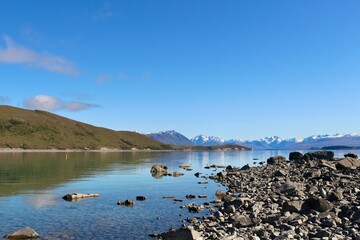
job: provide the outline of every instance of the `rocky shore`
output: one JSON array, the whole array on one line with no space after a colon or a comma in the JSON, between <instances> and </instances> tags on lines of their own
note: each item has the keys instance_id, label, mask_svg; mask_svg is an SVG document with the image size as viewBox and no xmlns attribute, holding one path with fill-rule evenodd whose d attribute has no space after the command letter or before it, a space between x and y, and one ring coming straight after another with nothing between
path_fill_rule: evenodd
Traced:
<instances>
[{"instance_id":1,"label":"rocky shore","mask_svg":"<svg viewBox=\"0 0 360 240\"><path fill-rule=\"evenodd\" d=\"M334 240L347 239L360 240L360 161L355 154L348 154L339 159L334 158L334 153L330 151L323 151L304 154L296 152L291 153L288 160L282 156L277 156L269 158L266 165L256 167L244 166L240 168L229 166L225 170L214 175L210 178L224 185L229 189L226 193L217 192L216 194L222 201L222 205L213 213L195 221L189 226L164 233L160 235L162 239L220 239L224 240L239 239L326 239Z\"/></svg>"}]
</instances>

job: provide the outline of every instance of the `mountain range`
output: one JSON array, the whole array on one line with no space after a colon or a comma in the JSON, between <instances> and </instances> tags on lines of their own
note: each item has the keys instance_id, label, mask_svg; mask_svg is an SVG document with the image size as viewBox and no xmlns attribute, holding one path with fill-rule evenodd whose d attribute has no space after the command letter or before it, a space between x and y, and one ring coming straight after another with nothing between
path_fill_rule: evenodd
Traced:
<instances>
[{"instance_id":1,"label":"mountain range","mask_svg":"<svg viewBox=\"0 0 360 240\"><path fill-rule=\"evenodd\" d=\"M256 140L229 139L227 140L223 138L203 135L199 135L191 139L187 138L183 135L173 130L169 131L162 131L158 133L151 133L146 135L156 140L167 144L180 145L210 146L219 145L240 145L256 149L309 149L332 148L351 147L356 148L360 147L360 134L345 134L323 135L315 135L304 138L296 138L284 139L277 136L267 137Z\"/></svg>"}]
</instances>

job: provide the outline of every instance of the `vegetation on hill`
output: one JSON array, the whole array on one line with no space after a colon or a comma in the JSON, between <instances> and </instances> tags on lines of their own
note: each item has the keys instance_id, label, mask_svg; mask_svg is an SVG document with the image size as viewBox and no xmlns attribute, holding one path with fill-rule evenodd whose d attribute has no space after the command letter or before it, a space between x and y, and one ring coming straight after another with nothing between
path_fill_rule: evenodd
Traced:
<instances>
[{"instance_id":1,"label":"vegetation on hill","mask_svg":"<svg viewBox=\"0 0 360 240\"><path fill-rule=\"evenodd\" d=\"M76 121L53 114L48 112L36 110L28 110L7 106L0 106L0 148L46 149L99 149L103 148L122 149L126 150L134 148L141 149L152 149L156 150L167 149L172 149L171 146L164 144L137 133L128 131L116 131L104 128L94 126Z\"/></svg>"}]
</instances>

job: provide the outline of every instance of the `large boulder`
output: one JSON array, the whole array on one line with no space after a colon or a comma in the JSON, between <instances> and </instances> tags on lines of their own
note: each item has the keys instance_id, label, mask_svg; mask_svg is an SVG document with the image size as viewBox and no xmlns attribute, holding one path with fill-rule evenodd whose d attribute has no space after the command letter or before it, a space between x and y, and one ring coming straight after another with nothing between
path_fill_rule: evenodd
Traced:
<instances>
[{"instance_id":1,"label":"large boulder","mask_svg":"<svg viewBox=\"0 0 360 240\"><path fill-rule=\"evenodd\" d=\"M282 156L274 156L267 159L267 164L272 165L278 165L285 162L286 160L286 158Z\"/></svg>"},{"instance_id":2,"label":"large boulder","mask_svg":"<svg viewBox=\"0 0 360 240\"><path fill-rule=\"evenodd\" d=\"M153 177L159 178L168 174L168 173L167 169L168 170L167 166L164 166L160 164L157 164L153 166L152 167L150 171Z\"/></svg>"},{"instance_id":3,"label":"large boulder","mask_svg":"<svg viewBox=\"0 0 360 240\"><path fill-rule=\"evenodd\" d=\"M5 235L4 238L11 239L25 239L38 238L40 237L38 233L34 230L29 227L27 227L15 231L15 232Z\"/></svg>"},{"instance_id":4,"label":"large boulder","mask_svg":"<svg viewBox=\"0 0 360 240\"><path fill-rule=\"evenodd\" d=\"M172 230L168 232L163 233L160 235L162 240L202 240L203 238L201 237L199 232L195 231L192 227L183 227L183 228Z\"/></svg>"},{"instance_id":5,"label":"large boulder","mask_svg":"<svg viewBox=\"0 0 360 240\"><path fill-rule=\"evenodd\" d=\"M315 152L309 152L304 155L304 159L307 160L333 160L334 158L334 152L330 151L317 151Z\"/></svg>"},{"instance_id":6,"label":"large boulder","mask_svg":"<svg viewBox=\"0 0 360 240\"><path fill-rule=\"evenodd\" d=\"M302 153L298 152L291 152L289 155L289 160L292 161L302 160L304 156Z\"/></svg>"},{"instance_id":7,"label":"large boulder","mask_svg":"<svg viewBox=\"0 0 360 240\"><path fill-rule=\"evenodd\" d=\"M287 211L291 213L293 212L300 213L302 211L303 207L304 201L300 200L292 200L294 201L290 201L284 202L282 209L283 212L285 212Z\"/></svg>"},{"instance_id":8,"label":"large boulder","mask_svg":"<svg viewBox=\"0 0 360 240\"><path fill-rule=\"evenodd\" d=\"M238 228L245 227L250 227L256 225L256 221L254 221L249 217L246 215L241 214L237 215L237 214L230 217L230 221L233 225L234 226Z\"/></svg>"},{"instance_id":9,"label":"large boulder","mask_svg":"<svg viewBox=\"0 0 360 240\"><path fill-rule=\"evenodd\" d=\"M336 163L336 168L339 169L355 169L359 167L360 167L360 160L354 158L348 157L345 158L340 160Z\"/></svg>"}]
</instances>

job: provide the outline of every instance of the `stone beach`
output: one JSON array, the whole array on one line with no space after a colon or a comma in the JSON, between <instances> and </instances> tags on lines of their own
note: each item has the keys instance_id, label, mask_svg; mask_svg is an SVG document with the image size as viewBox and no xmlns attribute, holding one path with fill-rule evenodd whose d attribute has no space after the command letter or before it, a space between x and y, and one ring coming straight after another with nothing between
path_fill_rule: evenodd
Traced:
<instances>
[{"instance_id":1,"label":"stone beach","mask_svg":"<svg viewBox=\"0 0 360 240\"><path fill-rule=\"evenodd\" d=\"M359 172L360 162L355 154L347 154L342 158L334 158L334 153L330 151L320 151L303 154L298 152L291 152L287 161L282 155L269 158L266 165L251 167L247 165L240 168L230 166L210 178L227 187L228 191L226 193L219 191L215 195L220 198L222 203L217 209L213 208L213 213L200 219L191 219L191 225L169 231L160 235L162 239L252 239L327 239L331 240L350 239L360 240L360 176ZM191 206L191 210L201 210L196 206Z\"/></svg>"}]
</instances>

